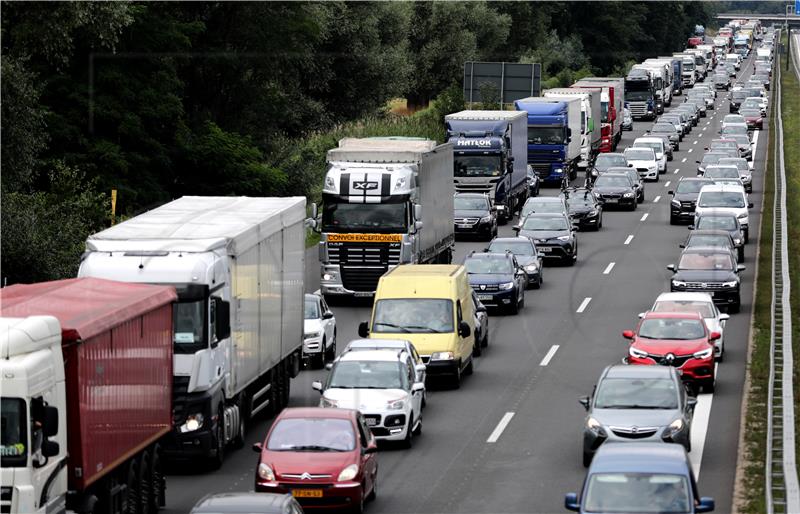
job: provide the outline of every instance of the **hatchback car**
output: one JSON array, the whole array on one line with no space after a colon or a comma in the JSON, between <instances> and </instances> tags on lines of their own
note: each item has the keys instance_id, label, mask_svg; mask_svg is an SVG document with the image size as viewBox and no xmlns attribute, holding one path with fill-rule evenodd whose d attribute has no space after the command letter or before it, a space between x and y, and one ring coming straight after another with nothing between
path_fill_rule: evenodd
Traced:
<instances>
[{"instance_id":1,"label":"hatchback car","mask_svg":"<svg viewBox=\"0 0 800 514\"><path fill-rule=\"evenodd\" d=\"M260 455L255 477L255 491L284 494L290 493L302 505L335 509L349 509L362 512L365 501L375 498L378 467L377 444L363 417L358 411L349 409L301 408L286 408L277 415L263 443L256 443L252 449Z\"/></svg>"},{"instance_id":2,"label":"hatchback car","mask_svg":"<svg viewBox=\"0 0 800 514\"><path fill-rule=\"evenodd\" d=\"M735 141L737 145L738 149L738 155L734 156L732 154L731 158L736 157L740 157L745 159L748 161L753 161L753 155L752 151L753 147L752 142L750 139L749 135L734 134L726 136L727 139Z\"/></svg>"},{"instance_id":3,"label":"hatchback car","mask_svg":"<svg viewBox=\"0 0 800 514\"><path fill-rule=\"evenodd\" d=\"M543 261L544 253L538 251L535 243L531 238L520 236L515 237L505 237L493 239L486 251L492 253L500 253L511 252L516 259L518 264L524 269L528 279L528 285L536 289L540 289L543 278Z\"/></svg>"},{"instance_id":4,"label":"hatchback car","mask_svg":"<svg viewBox=\"0 0 800 514\"><path fill-rule=\"evenodd\" d=\"M650 310L656 312L697 312L703 317L709 332L720 332L720 337L715 343L715 357L718 362L723 361L724 351L724 331L729 315L719 311L709 293L691 292L672 292L659 295ZM643 312L640 317L644 316Z\"/></svg>"},{"instance_id":5,"label":"hatchback car","mask_svg":"<svg viewBox=\"0 0 800 514\"><path fill-rule=\"evenodd\" d=\"M250 513L269 514L303 514L303 510L291 494L281 494L257 492L231 492L225 493L208 494L195 504L189 514L246 514Z\"/></svg>"},{"instance_id":6,"label":"hatchback car","mask_svg":"<svg viewBox=\"0 0 800 514\"><path fill-rule=\"evenodd\" d=\"M336 319L323 297L318 294L305 294L304 307L304 330L303 353L304 360L310 360L315 367L321 368L326 360L334 360L336 353Z\"/></svg>"},{"instance_id":7,"label":"hatchback car","mask_svg":"<svg viewBox=\"0 0 800 514\"><path fill-rule=\"evenodd\" d=\"M654 150L657 162L659 173L663 174L667 172L668 150L668 144L660 137L641 137L635 139L631 148L625 150L625 154L627 159L627 152L636 148L650 148ZM628 159L630 164L631 159Z\"/></svg>"},{"instance_id":8,"label":"hatchback car","mask_svg":"<svg viewBox=\"0 0 800 514\"><path fill-rule=\"evenodd\" d=\"M709 332L702 317L696 313L651 312L644 313L635 330L624 330L622 336L631 341L628 350L627 363L637 365L662 365L675 367L680 375L695 394L702 388L707 393L712 393L715 387L714 342L721 337L719 333Z\"/></svg>"},{"instance_id":9,"label":"hatchback car","mask_svg":"<svg viewBox=\"0 0 800 514\"><path fill-rule=\"evenodd\" d=\"M739 273L745 269L744 265L737 263L735 256L732 252L717 248L688 248L682 252L677 265L671 264L666 267L674 273L670 281L670 291L697 291L709 293L716 304L727 308L728 312L735 313L739 311L741 302L740 291L740 278Z\"/></svg>"},{"instance_id":10,"label":"hatchback car","mask_svg":"<svg viewBox=\"0 0 800 514\"><path fill-rule=\"evenodd\" d=\"M484 305L508 311L516 315L524 305L525 299L525 291L528 281L527 275L512 253L508 252L499 253L473 252L466 258L464 264L468 274L470 286L478 293L478 297Z\"/></svg>"},{"instance_id":11,"label":"hatchback car","mask_svg":"<svg viewBox=\"0 0 800 514\"><path fill-rule=\"evenodd\" d=\"M625 148L624 155L628 163L633 165L639 174L641 178L655 181L659 181L660 166L654 150L649 148Z\"/></svg>"},{"instance_id":12,"label":"hatchback car","mask_svg":"<svg viewBox=\"0 0 800 514\"><path fill-rule=\"evenodd\" d=\"M596 231L602 228L603 218L603 204L593 189L576 187L565 190L562 195L567 196L569 200L570 217L574 226L576 226L581 230L586 230L590 229Z\"/></svg>"},{"instance_id":13,"label":"hatchback car","mask_svg":"<svg viewBox=\"0 0 800 514\"><path fill-rule=\"evenodd\" d=\"M678 222L685 221L691 222L694 218L694 214L697 198L702 187L714 183L710 179L706 179L702 177L681 177L674 191L670 191L667 193L673 196L670 205L670 224L677 224Z\"/></svg>"},{"instance_id":14,"label":"hatchback car","mask_svg":"<svg viewBox=\"0 0 800 514\"><path fill-rule=\"evenodd\" d=\"M712 512L716 506L712 497L697 497L697 485L692 466L685 449L679 445L655 443L610 443L600 447L595 456L584 480L581 494L569 493L565 495L565 506L567 510L583 513L611 512L618 514L666 513L685 513L690 514Z\"/></svg>"},{"instance_id":15,"label":"hatchback car","mask_svg":"<svg viewBox=\"0 0 800 514\"><path fill-rule=\"evenodd\" d=\"M603 203L604 209L612 207L625 207L629 210L635 210L638 205L638 191L633 181L626 175L606 173L596 179L593 190L597 196Z\"/></svg>"},{"instance_id":16,"label":"hatchback car","mask_svg":"<svg viewBox=\"0 0 800 514\"><path fill-rule=\"evenodd\" d=\"M703 176L713 180L716 182L720 179L733 179L741 183L738 168L731 165L724 165L716 164L707 167Z\"/></svg>"},{"instance_id":17,"label":"hatchback car","mask_svg":"<svg viewBox=\"0 0 800 514\"><path fill-rule=\"evenodd\" d=\"M729 124L741 124L746 123L744 117L739 114L730 114L723 117L722 123L722 129Z\"/></svg>"},{"instance_id":18,"label":"hatchback car","mask_svg":"<svg viewBox=\"0 0 800 514\"><path fill-rule=\"evenodd\" d=\"M578 244L576 230L572 225L571 221L566 215L557 213L532 213L527 216L520 225L513 228L521 236L528 237L534 240L537 250L544 254L546 258L556 258L569 265L575 264L578 257Z\"/></svg>"},{"instance_id":19,"label":"hatchback car","mask_svg":"<svg viewBox=\"0 0 800 514\"><path fill-rule=\"evenodd\" d=\"M467 235L481 237L488 240L497 235L498 227L498 221L496 211L487 195L476 193L454 193L454 222L456 235Z\"/></svg>"},{"instance_id":20,"label":"hatchback car","mask_svg":"<svg viewBox=\"0 0 800 514\"><path fill-rule=\"evenodd\" d=\"M727 153L729 157L739 157L740 154L738 145L734 139L724 137L712 140L706 150L712 152Z\"/></svg>"},{"instance_id":21,"label":"hatchback car","mask_svg":"<svg viewBox=\"0 0 800 514\"><path fill-rule=\"evenodd\" d=\"M581 397L579 401L587 411L583 431L583 465L588 467L597 448L608 442L652 442L679 443L691 452L690 434L692 417L696 398L689 397L675 368L662 366L631 366L616 364L604 369L590 396Z\"/></svg>"}]
</instances>

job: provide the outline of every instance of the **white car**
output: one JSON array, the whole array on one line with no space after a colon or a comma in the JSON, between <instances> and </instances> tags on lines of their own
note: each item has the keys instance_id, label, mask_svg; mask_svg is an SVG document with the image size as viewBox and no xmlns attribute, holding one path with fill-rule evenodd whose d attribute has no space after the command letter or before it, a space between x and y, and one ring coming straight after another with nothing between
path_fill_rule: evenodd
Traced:
<instances>
[{"instance_id":1,"label":"white car","mask_svg":"<svg viewBox=\"0 0 800 514\"><path fill-rule=\"evenodd\" d=\"M416 376L416 381L425 383L426 377L426 366L421 357L414 346L410 341L401 339L356 339L349 342L342 352L357 351L382 350L386 349L393 350L403 350L410 354L415 364ZM423 397L423 407L426 402L426 393Z\"/></svg>"},{"instance_id":2,"label":"white car","mask_svg":"<svg viewBox=\"0 0 800 514\"><path fill-rule=\"evenodd\" d=\"M745 237L745 242L749 241L749 214L748 209L753 207L753 203L749 201L743 186L724 184L715 184L703 186L699 192L695 212L695 217L700 216L711 211L732 213L736 215Z\"/></svg>"},{"instance_id":3,"label":"white car","mask_svg":"<svg viewBox=\"0 0 800 514\"><path fill-rule=\"evenodd\" d=\"M658 181L659 177L659 167L655 152L652 148L626 148L623 153L628 164L636 169L642 179L646 179Z\"/></svg>"},{"instance_id":4,"label":"white car","mask_svg":"<svg viewBox=\"0 0 800 514\"><path fill-rule=\"evenodd\" d=\"M743 184L747 193L752 193L752 171L748 165L747 159L739 157L740 158L723 158L719 160L718 165L731 165L736 166Z\"/></svg>"},{"instance_id":5,"label":"white car","mask_svg":"<svg viewBox=\"0 0 800 514\"><path fill-rule=\"evenodd\" d=\"M663 139L659 137L640 137L635 139L632 148L644 147L648 147L653 149L655 153L658 166L659 173L662 174L666 173L667 169L667 163L668 157L667 152L667 148Z\"/></svg>"},{"instance_id":6,"label":"white car","mask_svg":"<svg viewBox=\"0 0 800 514\"><path fill-rule=\"evenodd\" d=\"M304 359L310 359L315 368L322 368L326 360L334 360L336 353L336 319L322 296L317 294L306 294L304 302L304 329L303 352Z\"/></svg>"},{"instance_id":7,"label":"white car","mask_svg":"<svg viewBox=\"0 0 800 514\"><path fill-rule=\"evenodd\" d=\"M401 441L405 447L411 447L413 436L421 433L422 400L425 392L425 383L416 380L416 366L410 354L403 350L380 350L350 351L339 356L334 363L324 385L319 381L312 382L312 388L321 392L320 407L357 409L362 413L374 436L379 440Z\"/></svg>"},{"instance_id":8,"label":"white car","mask_svg":"<svg viewBox=\"0 0 800 514\"><path fill-rule=\"evenodd\" d=\"M729 314L721 313L714 303L710 294L703 292L672 292L659 294L651 309L655 312L697 312L703 317L709 332L717 332L722 335L715 343L715 360L722 362L724 354L724 331L726 322L729 318ZM639 314L641 318L644 313Z\"/></svg>"},{"instance_id":9,"label":"white car","mask_svg":"<svg viewBox=\"0 0 800 514\"><path fill-rule=\"evenodd\" d=\"M745 124L746 126L746 121L744 117L740 115L736 114L728 114L723 118L722 122L722 126L723 130L728 124Z\"/></svg>"}]
</instances>

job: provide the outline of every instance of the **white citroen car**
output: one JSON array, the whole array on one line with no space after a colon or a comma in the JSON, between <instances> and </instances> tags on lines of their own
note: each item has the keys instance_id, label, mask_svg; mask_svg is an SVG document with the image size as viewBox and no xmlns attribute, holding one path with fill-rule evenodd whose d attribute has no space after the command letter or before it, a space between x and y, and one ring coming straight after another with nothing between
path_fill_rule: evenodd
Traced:
<instances>
[{"instance_id":1,"label":"white citroen car","mask_svg":"<svg viewBox=\"0 0 800 514\"><path fill-rule=\"evenodd\" d=\"M721 313L714 303L710 294L705 292L672 292L659 294L651 309L655 312L697 312L703 317L709 332L718 332L722 335L715 343L715 359L719 362L723 361L724 351L724 331L726 322L729 318L729 314ZM645 314L641 312L640 317Z\"/></svg>"}]
</instances>

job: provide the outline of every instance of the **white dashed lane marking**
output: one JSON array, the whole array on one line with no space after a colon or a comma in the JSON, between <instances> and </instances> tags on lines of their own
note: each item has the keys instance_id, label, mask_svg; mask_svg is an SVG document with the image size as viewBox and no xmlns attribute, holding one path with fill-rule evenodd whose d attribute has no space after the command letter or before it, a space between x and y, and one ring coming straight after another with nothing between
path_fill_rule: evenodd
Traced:
<instances>
[{"instance_id":1,"label":"white dashed lane marking","mask_svg":"<svg viewBox=\"0 0 800 514\"><path fill-rule=\"evenodd\" d=\"M511 420L514 416L514 412L506 412L498 424L487 440L487 443L495 443L499 438Z\"/></svg>"},{"instance_id":2,"label":"white dashed lane marking","mask_svg":"<svg viewBox=\"0 0 800 514\"><path fill-rule=\"evenodd\" d=\"M559 348L559 345L552 345L552 346L547 353L540 363L540 366L547 366Z\"/></svg>"},{"instance_id":3,"label":"white dashed lane marking","mask_svg":"<svg viewBox=\"0 0 800 514\"><path fill-rule=\"evenodd\" d=\"M610 262L603 272L604 275L608 275L611 272L615 265L615 262Z\"/></svg>"},{"instance_id":4,"label":"white dashed lane marking","mask_svg":"<svg viewBox=\"0 0 800 514\"><path fill-rule=\"evenodd\" d=\"M644 213L640 220L641 221L643 222L644 221L648 218L649 214L650 213Z\"/></svg>"},{"instance_id":5,"label":"white dashed lane marking","mask_svg":"<svg viewBox=\"0 0 800 514\"><path fill-rule=\"evenodd\" d=\"M630 236L629 234L624 243L624 245L629 245L632 240L634 237L635 236L631 234Z\"/></svg>"},{"instance_id":6,"label":"white dashed lane marking","mask_svg":"<svg viewBox=\"0 0 800 514\"><path fill-rule=\"evenodd\" d=\"M656 203L660 200L661 196L656 196L653 201L655 203Z\"/></svg>"},{"instance_id":7,"label":"white dashed lane marking","mask_svg":"<svg viewBox=\"0 0 800 514\"><path fill-rule=\"evenodd\" d=\"M592 298L590 297L586 297L582 302L576 311L578 313L583 313L589 304Z\"/></svg>"}]
</instances>

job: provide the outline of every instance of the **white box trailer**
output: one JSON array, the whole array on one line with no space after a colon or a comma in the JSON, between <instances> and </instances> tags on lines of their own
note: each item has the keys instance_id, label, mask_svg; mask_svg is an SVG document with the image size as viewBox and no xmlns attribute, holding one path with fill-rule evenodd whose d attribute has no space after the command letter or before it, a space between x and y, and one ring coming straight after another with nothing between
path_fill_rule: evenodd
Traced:
<instances>
[{"instance_id":1,"label":"white box trailer","mask_svg":"<svg viewBox=\"0 0 800 514\"><path fill-rule=\"evenodd\" d=\"M288 404L290 379L298 374L302 360L306 198L196 197L186 196L130 219L89 237L78 275L121 281L173 285L179 295L175 310L173 405L175 427L164 446L166 456L210 458L214 464L220 465L226 442L242 443L245 421L268 406L275 413ZM223 317L229 319L230 337L218 337L216 328ZM211 422L222 415L220 424Z\"/></svg>"},{"instance_id":2,"label":"white box trailer","mask_svg":"<svg viewBox=\"0 0 800 514\"><path fill-rule=\"evenodd\" d=\"M556 99L565 98L579 98L581 102L581 158L578 164L578 168L585 168L592 165L599 150L601 139L601 121L602 117L601 110L601 93L586 90L569 88L555 88L543 91L543 97Z\"/></svg>"}]
</instances>

